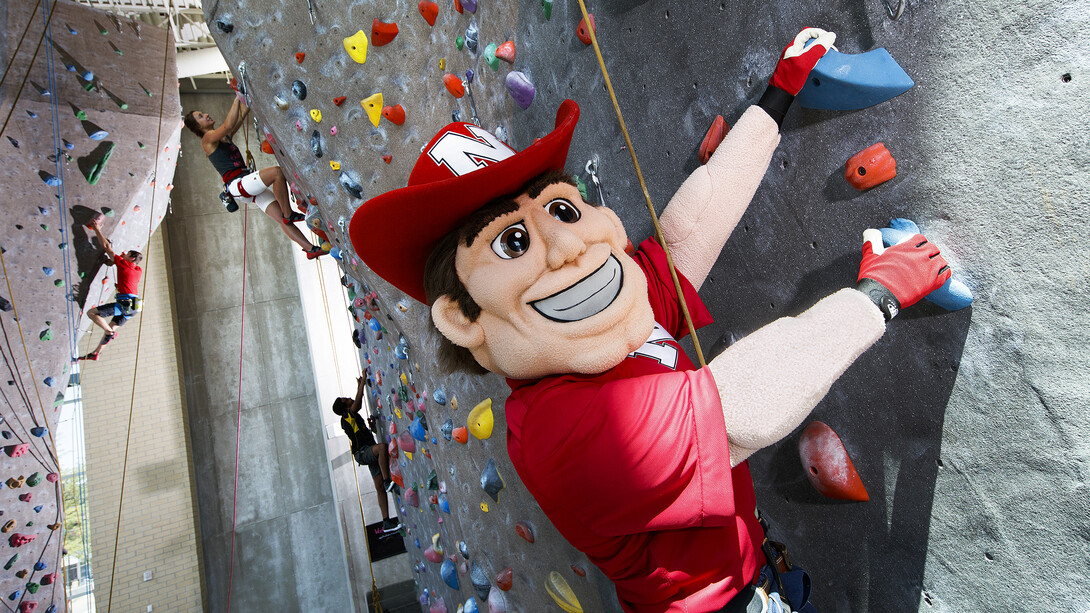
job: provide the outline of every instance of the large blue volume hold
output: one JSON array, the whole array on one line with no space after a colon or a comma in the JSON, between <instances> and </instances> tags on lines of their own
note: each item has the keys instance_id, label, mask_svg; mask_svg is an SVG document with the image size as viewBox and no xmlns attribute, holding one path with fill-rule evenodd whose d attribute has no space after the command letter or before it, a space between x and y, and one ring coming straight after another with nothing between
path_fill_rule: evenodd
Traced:
<instances>
[{"instance_id":1,"label":"large blue volume hold","mask_svg":"<svg viewBox=\"0 0 1090 613\"><path fill-rule=\"evenodd\" d=\"M858 110L881 103L907 91L914 85L913 81L883 47L859 54L845 54L831 49L816 64L803 88L796 97L796 101L805 108L829 110Z\"/></svg>"}]
</instances>

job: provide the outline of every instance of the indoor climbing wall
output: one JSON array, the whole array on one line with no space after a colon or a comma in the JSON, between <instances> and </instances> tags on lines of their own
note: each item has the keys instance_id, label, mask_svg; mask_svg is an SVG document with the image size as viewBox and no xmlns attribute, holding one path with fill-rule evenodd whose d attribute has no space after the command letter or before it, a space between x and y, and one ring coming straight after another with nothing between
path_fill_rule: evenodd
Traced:
<instances>
[{"instance_id":1,"label":"indoor climbing wall","mask_svg":"<svg viewBox=\"0 0 1090 613\"><path fill-rule=\"evenodd\" d=\"M4 67L0 111L4 120L0 151L0 182L5 192L4 221L0 235L7 285L0 285L0 329L4 334L0 408L0 432L4 454L0 458L0 522L2 526L0 593L8 610L65 611L63 573L60 567L63 517L57 503L61 489L53 434L81 330L88 328L83 307L109 301L113 294L113 275L103 265L102 250L85 224L100 217L103 231L118 250L141 249L166 212L178 148L179 125L173 42L165 32L68 2L15 2L0 6L0 52ZM170 119L160 122L160 106Z\"/></svg>"},{"instance_id":2,"label":"indoor climbing wall","mask_svg":"<svg viewBox=\"0 0 1090 613\"><path fill-rule=\"evenodd\" d=\"M677 3L652 0L637 3L589 2L606 61L655 205L661 210L686 176L699 166L698 147L718 114L729 124L758 99L784 45L804 26L818 25L838 33L837 48L852 55L883 46L917 84L905 94L861 111L791 110L766 179L701 291L717 322L700 333L708 354L855 281L863 229L910 217L943 249L957 276L976 294L973 307L951 312L925 303L894 319L883 339L851 367L812 414L839 434L870 500L845 503L822 497L809 483L794 435L751 458L759 505L795 560L814 573L814 601L822 610L1025 610L1025 595L1045 576L1060 587L1049 598L1077 610L1088 607L1090 592L1080 570L1088 560L1086 536L1087 387L1077 381L1087 366L1084 297L1087 248L1076 233L1088 221L1087 134L1078 115L1090 81L1077 39L1090 22L1090 7L1050 0L1020 3L894 2L845 0L767 5L741 1ZM354 257L343 227L366 198L404 185L421 146L453 116L479 122L520 150L551 129L557 105L570 96L583 108L567 164L588 188L589 198L618 210L634 243L652 229L593 51L577 36L581 15L575 2L295 2L269 10L253 0L208 3L205 14L226 58L242 80L267 138L302 200L316 206L309 214L344 263L374 392L405 488L399 501L421 601L434 610L469 608L540 610L617 610L610 584L562 540L521 486L504 451L503 381L441 372L435 366L426 310L370 274ZM847 159L880 141L897 163L894 178L856 189L844 176Z\"/></svg>"}]
</instances>

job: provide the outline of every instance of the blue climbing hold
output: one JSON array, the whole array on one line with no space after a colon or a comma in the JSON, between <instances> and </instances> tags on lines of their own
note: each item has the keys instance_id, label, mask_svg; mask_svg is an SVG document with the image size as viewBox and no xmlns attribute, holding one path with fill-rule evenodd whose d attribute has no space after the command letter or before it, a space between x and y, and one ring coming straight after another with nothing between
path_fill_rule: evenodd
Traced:
<instances>
[{"instance_id":1,"label":"blue climbing hold","mask_svg":"<svg viewBox=\"0 0 1090 613\"><path fill-rule=\"evenodd\" d=\"M468 560L470 556L468 552L468 547L465 541L459 541L458 545L458 549L462 556Z\"/></svg>"},{"instance_id":2,"label":"blue climbing hold","mask_svg":"<svg viewBox=\"0 0 1090 613\"><path fill-rule=\"evenodd\" d=\"M421 545L418 537L414 539L414 544L418 549L421 548Z\"/></svg>"},{"instance_id":3,"label":"blue climbing hold","mask_svg":"<svg viewBox=\"0 0 1090 613\"><path fill-rule=\"evenodd\" d=\"M417 416L410 425L409 431L413 438L424 443L427 439L425 429L421 421L420 416Z\"/></svg>"},{"instance_id":4,"label":"blue climbing hold","mask_svg":"<svg viewBox=\"0 0 1090 613\"><path fill-rule=\"evenodd\" d=\"M440 573L444 582L453 589L458 590L460 588L455 563L446 558L443 562L440 568Z\"/></svg>"},{"instance_id":5,"label":"blue climbing hold","mask_svg":"<svg viewBox=\"0 0 1090 613\"><path fill-rule=\"evenodd\" d=\"M42 438L46 435L47 431L45 427L38 426L31 428L31 434L36 437ZM50 378L46 380L46 384L51 386L52 379Z\"/></svg>"},{"instance_id":6,"label":"blue climbing hold","mask_svg":"<svg viewBox=\"0 0 1090 613\"><path fill-rule=\"evenodd\" d=\"M394 349L395 356L399 359L403 360L408 359L407 348L406 346L399 344Z\"/></svg>"},{"instance_id":7,"label":"blue climbing hold","mask_svg":"<svg viewBox=\"0 0 1090 613\"><path fill-rule=\"evenodd\" d=\"M437 444L437 438L433 437L430 439L432 444Z\"/></svg>"},{"instance_id":8,"label":"blue climbing hold","mask_svg":"<svg viewBox=\"0 0 1090 613\"><path fill-rule=\"evenodd\" d=\"M440 509L446 513L450 514L450 508L449 501L445 493L440 493L437 498Z\"/></svg>"},{"instance_id":9,"label":"blue climbing hold","mask_svg":"<svg viewBox=\"0 0 1090 613\"><path fill-rule=\"evenodd\" d=\"M89 135L89 138L96 141L100 141L106 138L109 134L106 130L97 130Z\"/></svg>"},{"instance_id":10,"label":"blue climbing hold","mask_svg":"<svg viewBox=\"0 0 1090 613\"><path fill-rule=\"evenodd\" d=\"M51 377L47 377L42 381L49 387L53 387L55 383L55 382L54 378L50 376Z\"/></svg>"},{"instance_id":11,"label":"blue climbing hold","mask_svg":"<svg viewBox=\"0 0 1090 613\"><path fill-rule=\"evenodd\" d=\"M373 319L368 320L368 325L372 330L377 332L381 330L381 326L376 319L372 318Z\"/></svg>"},{"instance_id":12,"label":"blue climbing hold","mask_svg":"<svg viewBox=\"0 0 1090 613\"><path fill-rule=\"evenodd\" d=\"M40 214L44 215L48 215L49 214L49 210L47 208L39 206L38 209Z\"/></svg>"},{"instance_id":13,"label":"blue climbing hold","mask_svg":"<svg viewBox=\"0 0 1090 613\"><path fill-rule=\"evenodd\" d=\"M39 505L34 507L34 511L37 513L40 513L43 508L43 505Z\"/></svg>"},{"instance_id":14,"label":"blue climbing hold","mask_svg":"<svg viewBox=\"0 0 1090 613\"><path fill-rule=\"evenodd\" d=\"M963 283L952 277L945 282L943 286L926 296L925 299L948 311L958 310L969 306L973 301L972 291ZM896 218L890 221L890 227L881 229L884 245L888 247L908 239L912 236L921 232L917 224L907 218Z\"/></svg>"},{"instance_id":15,"label":"blue climbing hold","mask_svg":"<svg viewBox=\"0 0 1090 613\"><path fill-rule=\"evenodd\" d=\"M16 590L16 591L9 595L9 600L15 601L19 598L21 594L21 590Z\"/></svg>"},{"instance_id":16,"label":"blue climbing hold","mask_svg":"<svg viewBox=\"0 0 1090 613\"><path fill-rule=\"evenodd\" d=\"M61 185L61 179L49 173L44 172L40 173L45 183L50 186L57 187Z\"/></svg>"},{"instance_id":17,"label":"blue climbing hold","mask_svg":"<svg viewBox=\"0 0 1090 613\"><path fill-rule=\"evenodd\" d=\"M479 609L475 599L473 597L469 597L463 607L463 613L479 613Z\"/></svg>"},{"instance_id":18,"label":"blue climbing hold","mask_svg":"<svg viewBox=\"0 0 1090 613\"><path fill-rule=\"evenodd\" d=\"M43 267L42 269L44 274L47 276L51 276L54 274L54 270L50 267Z\"/></svg>"},{"instance_id":19,"label":"blue climbing hold","mask_svg":"<svg viewBox=\"0 0 1090 613\"><path fill-rule=\"evenodd\" d=\"M447 419L444 423L441 428L441 432L445 440L450 441L452 440L452 434L454 427L452 419Z\"/></svg>"},{"instance_id":20,"label":"blue climbing hold","mask_svg":"<svg viewBox=\"0 0 1090 613\"><path fill-rule=\"evenodd\" d=\"M441 405L446 405L447 400L446 395L444 389L440 387L434 390L433 395L433 400L437 403Z\"/></svg>"},{"instance_id":21,"label":"blue climbing hold","mask_svg":"<svg viewBox=\"0 0 1090 613\"><path fill-rule=\"evenodd\" d=\"M44 562L38 561L34 566L35 571L40 571L46 569L48 565Z\"/></svg>"},{"instance_id":22,"label":"blue climbing hold","mask_svg":"<svg viewBox=\"0 0 1090 613\"><path fill-rule=\"evenodd\" d=\"M799 104L806 108L830 110L857 110L878 104L901 94L913 87L914 82L883 47L859 54L847 54L831 49L818 61L796 99Z\"/></svg>"}]
</instances>

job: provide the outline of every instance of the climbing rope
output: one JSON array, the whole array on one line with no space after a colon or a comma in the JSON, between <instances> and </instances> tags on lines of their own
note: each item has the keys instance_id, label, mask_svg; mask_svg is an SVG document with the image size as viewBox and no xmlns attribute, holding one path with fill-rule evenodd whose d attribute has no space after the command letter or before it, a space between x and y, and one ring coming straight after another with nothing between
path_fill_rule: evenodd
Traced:
<instances>
[{"instance_id":1,"label":"climbing rope","mask_svg":"<svg viewBox=\"0 0 1090 613\"><path fill-rule=\"evenodd\" d=\"M38 0L33 9L26 26L12 55L12 61L6 66L2 77L0 77L0 89L2 89L3 84L5 81L11 68L14 64L24 40L34 19L36 13L41 4L41 0Z\"/></svg>"},{"instance_id":2,"label":"climbing rope","mask_svg":"<svg viewBox=\"0 0 1090 613\"><path fill-rule=\"evenodd\" d=\"M125 449L123 459L114 545L111 561L110 581L107 606L107 613L112 610L112 598L116 572L117 552L119 540L128 460L131 437L131 426L134 412L137 375L139 371L139 365L142 331L143 317L139 319L134 356L133 379L129 413L127 423ZM169 47L173 40L169 25L166 30L163 67L161 82L160 103L156 141L156 150L152 174L153 178L153 185L157 182L159 153L162 149L161 143L167 70L170 56ZM150 260L151 237L154 224L155 194L157 190L153 189L149 206L148 233L144 256L145 268ZM143 274L141 296L145 296L148 274ZM172 4L172 0L168 0L168 12Z\"/></svg>"},{"instance_id":3,"label":"climbing rope","mask_svg":"<svg viewBox=\"0 0 1090 613\"><path fill-rule=\"evenodd\" d=\"M243 377L246 288L247 232L248 227L247 220L249 207L244 205L243 226L242 290L239 374L236 437L236 452L234 472L231 537L229 571L229 579L227 589L227 602L226 611L230 613L230 608L233 579L234 555L237 513L237 499L240 447L242 399L242 385Z\"/></svg>"},{"instance_id":4,"label":"climbing rope","mask_svg":"<svg viewBox=\"0 0 1090 613\"><path fill-rule=\"evenodd\" d=\"M56 9L53 10L48 12L48 17L46 21L46 28L44 28L37 45L26 72L18 90L13 100L11 109L9 111L0 130L1 137L6 129L24 88L28 80L32 68L37 58L46 35L48 28Z\"/></svg>"},{"instance_id":5,"label":"climbing rope","mask_svg":"<svg viewBox=\"0 0 1090 613\"><path fill-rule=\"evenodd\" d=\"M628 151L631 157L655 229L656 237L665 252L668 266L677 294L680 306L696 351L700 367L706 366L700 343L692 319L675 267L671 253L666 241L657 215L654 208L625 123L596 38L595 27L587 28L601 71L624 137ZM583 0L578 0L584 21L588 24L592 23Z\"/></svg>"}]
</instances>

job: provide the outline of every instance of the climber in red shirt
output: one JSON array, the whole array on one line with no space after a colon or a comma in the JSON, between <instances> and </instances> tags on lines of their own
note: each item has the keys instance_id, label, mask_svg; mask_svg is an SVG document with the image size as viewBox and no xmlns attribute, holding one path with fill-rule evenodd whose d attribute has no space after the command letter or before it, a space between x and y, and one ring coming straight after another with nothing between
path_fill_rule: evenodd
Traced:
<instances>
[{"instance_id":1,"label":"climber in red shirt","mask_svg":"<svg viewBox=\"0 0 1090 613\"><path fill-rule=\"evenodd\" d=\"M114 302L103 304L88 311L87 316L106 333L94 351L80 358L93 361L97 360L102 349L117 336L117 329L126 322L141 309L141 301L139 297L139 285L143 270L139 265L143 258L142 252L131 250L119 254L113 250L111 242L101 233L100 220L96 220L87 226L94 231L106 254L110 259L110 265L116 266L116 293Z\"/></svg>"}]
</instances>

